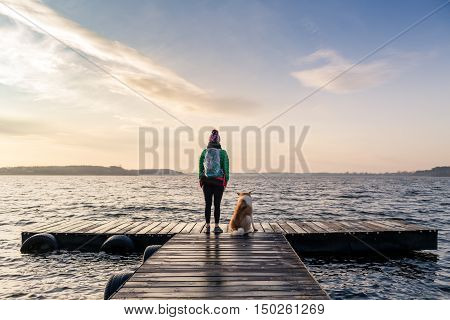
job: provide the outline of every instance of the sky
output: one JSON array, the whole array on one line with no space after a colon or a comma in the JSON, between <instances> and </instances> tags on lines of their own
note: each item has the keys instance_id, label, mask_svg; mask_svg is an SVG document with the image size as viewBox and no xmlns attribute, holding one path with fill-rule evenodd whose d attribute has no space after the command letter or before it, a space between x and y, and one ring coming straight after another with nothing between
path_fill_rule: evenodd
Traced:
<instances>
[{"instance_id":1,"label":"sky","mask_svg":"<svg viewBox=\"0 0 450 320\"><path fill-rule=\"evenodd\" d=\"M223 129L221 145L230 153L232 171L359 172L381 172L410 171L450 164L450 4L357 65L341 77L322 88L331 79L447 1L443 0L413 1L241 1L173 0L169 1L43 0L0 0L0 166L57 165L118 165L128 168L139 168L139 127L153 128L158 136L145 135L144 145L150 150L146 155L145 168L166 167L189 172L197 169L196 159L207 142L208 128ZM286 109L313 92L311 96L285 113ZM303 140L299 137L306 125L309 129ZM293 157L292 144L302 151ZM235 132L225 134L231 126ZM307 167L300 165L302 156Z\"/></svg>"}]
</instances>

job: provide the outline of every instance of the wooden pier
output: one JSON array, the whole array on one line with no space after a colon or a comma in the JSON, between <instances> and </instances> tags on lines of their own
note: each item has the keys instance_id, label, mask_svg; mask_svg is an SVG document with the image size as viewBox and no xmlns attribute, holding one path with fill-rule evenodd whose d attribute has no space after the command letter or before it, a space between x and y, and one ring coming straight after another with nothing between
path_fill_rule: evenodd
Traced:
<instances>
[{"instance_id":1,"label":"wooden pier","mask_svg":"<svg viewBox=\"0 0 450 320\"><path fill-rule=\"evenodd\" d=\"M291 299L328 299L328 296L309 272L283 235L279 233L267 233L262 232L243 236L231 236L230 234L210 235L198 233L182 234L177 234L165 244L152 256L142 264L125 284L113 295L111 299Z\"/></svg>"},{"instance_id":2,"label":"wooden pier","mask_svg":"<svg viewBox=\"0 0 450 320\"><path fill-rule=\"evenodd\" d=\"M292 246L300 253L363 253L375 250L384 252L395 251L428 250L437 249L437 230L416 224L407 223L400 220L390 219L388 220L338 220L304 221L296 220L277 222L256 222L258 233L279 233L284 235ZM138 251L142 251L147 246L153 244L163 244L176 234L200 234L205 232L204 223L200 222L116 221L115 221L107 222L85 221L60 221L37 226L31 226L22 232L22 243L34 234L43 233L49 233L55 236L58 241L60 249L88 251L98 251L103 242L112 235L121 234L129 236L133 241ZM221 224L222 229L227 232L227 224Z\"/></svg>"},{"instance_id":3,"label":"wooden pier","mask_svg":"<svg viewBox=\"0 0 450 320\"><path fill-rule=\"evenodd\" d=\"M200 222L113 221L109 222L81 221L63 221L30 227L22 232L22 243L35 234L46 233L33 239L51 239L59 249L72 250L98 251L106 240L114 235L124 235L128 237L118 237L130 244L135 251L142 253L148 245L161 244L161 248L143 263L126 282L110 290L114 294L106 296L112 299L328 299L328 296L309 272L297 254L317 253L340 254L357 254L437 249L437 230L399 220L361 220L343 221L339 220L307 221L255 222L258 231L245 236L234 236L228 232L227 225L222 223L223 235L205 234L205 224Z\"/></svg>"}]
</instances>

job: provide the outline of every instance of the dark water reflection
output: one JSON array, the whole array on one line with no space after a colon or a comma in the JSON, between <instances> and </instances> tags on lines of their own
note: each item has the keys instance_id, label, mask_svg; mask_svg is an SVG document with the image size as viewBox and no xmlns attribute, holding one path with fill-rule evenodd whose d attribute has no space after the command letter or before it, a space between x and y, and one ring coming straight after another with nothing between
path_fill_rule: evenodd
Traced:
<instances>
[{"instance_id":1,"label":"dark water reflection","mask_svg":"<svg viewBox=\"0 0 450 320\"><path fill-rule=\"evenodd\" d=\"M439 229L439 249L431 252L420 252L386 258L378 256L360 257L310 256L302 257L312 273L334 299L450 299L450 250L449 237L450 203L450 178L359 176L245 175L234 175L223 200L223 216L225 221L231 213L235 202L235 191L254 190L254 214L258 220L315 219L368 219L399 218ZM194 176L102 177L65 177L1 176L0 181L0 243L2 250L0 257L0 299L101 299L104 285L111 273L133 271L140 263L141 256L119 257L99 253L63 252L47 255L23 255L19 254L20 242L20 231L24 226L55 220L85 219L103 221L118 219L136 221L144 219L159 220L197 221L202 219L202 194Z\"/></svg>"}]
</instances>

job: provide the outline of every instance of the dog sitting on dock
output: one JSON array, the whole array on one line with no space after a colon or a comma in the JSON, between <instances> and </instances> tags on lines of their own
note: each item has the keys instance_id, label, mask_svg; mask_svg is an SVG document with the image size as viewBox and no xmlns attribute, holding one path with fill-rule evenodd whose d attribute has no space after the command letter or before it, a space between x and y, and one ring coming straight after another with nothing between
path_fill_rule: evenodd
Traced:
<instances>
[{"instance_id":1,"label":"dog sitting on dock","mask_svg":"<svg viewBox=\"0 0 450 320\"><path fill-rule=\"evenodd\" d=\"M251 192L241 192L237 194L239 195L238 200L231 219L229 225L229 231L234 235L242 235L247 234L252 231L256 232L257 230L254 225L253 219L252 200L251 196Z\"/></svg>"}]
</instances>

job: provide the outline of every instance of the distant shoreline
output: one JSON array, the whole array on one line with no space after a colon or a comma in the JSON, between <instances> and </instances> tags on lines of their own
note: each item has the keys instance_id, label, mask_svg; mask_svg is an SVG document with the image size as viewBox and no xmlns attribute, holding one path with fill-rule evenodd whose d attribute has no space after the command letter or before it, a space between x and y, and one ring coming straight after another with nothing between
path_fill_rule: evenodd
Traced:
<instances>
[{"instance_id":1,"label":"distant shoreline","mask_svg":"<svg viewBox=\"0 0 450 320\"><path fill-rule=\"evenodd\" d=\"M309 173L315 175L321 175L328 176L326 175L360 176L372 176L370 175L379 176L418 176L441 177L450 177L450 166L444 166L440 167L435 167L429 170L420 170L412 172L405 171L393 172L378 173L362 172L353 172L337 173L321 172ZM279 173L273 172L275 173L265 173L268 174L282 174L284 173Z\"/></svg>"},{"instance_id":2,"label":"distant shoreline","mask_svg":"<svg viewBox=\"0 0 450 320\"><path fill-rule=\"evenodd\" d=\"M87 165L85 166L34 166L6 167L0 168L0 175L35 175L58 176L126 176L157 175L185 175L185 173L179 171L168 169L155 169L133 170L128 170L121 167L115 166L106 167L102 166L91 166ZM450 166L434 167L429 170L421 170L413 172L371 173L364 172L362 173L355 172L337 173L318 172L314 173L310 173L310 175L323 176L327 176L331 175L338 176L417 176L440 177L450 177ZM272 172L262 173L262 174L271 175L294 174L296 173ZM245 174L243 173L235 173L238 174ZM308 175L304 173L297 173Z\"/></svg>"},{"instance_id":3,"label":"distant shoreline","mask_svg":"<svg viewBox=\"0 0 450 320\"><path fill-rule=\"evenodd\" d=\"M98 166L87 166L52 166L8 167L0 168L0 175L42 175L55 176L59 175L72 176L129 176L152 175L183 175L183 173L181 172L169 169L155 169L133 170L128 170L121 167L113 166L108 167Z\"/></svg>"}]
</instances>

